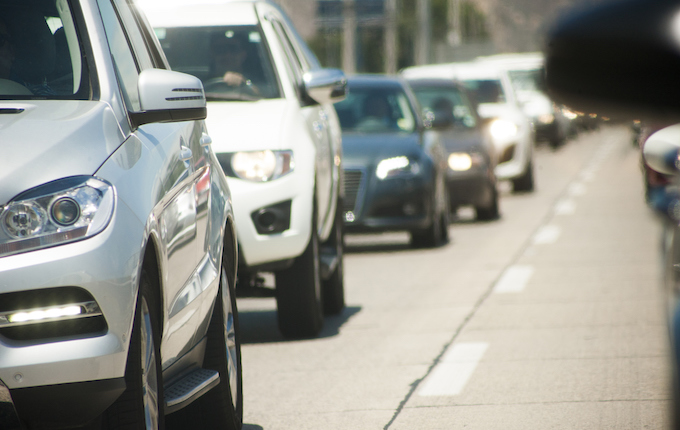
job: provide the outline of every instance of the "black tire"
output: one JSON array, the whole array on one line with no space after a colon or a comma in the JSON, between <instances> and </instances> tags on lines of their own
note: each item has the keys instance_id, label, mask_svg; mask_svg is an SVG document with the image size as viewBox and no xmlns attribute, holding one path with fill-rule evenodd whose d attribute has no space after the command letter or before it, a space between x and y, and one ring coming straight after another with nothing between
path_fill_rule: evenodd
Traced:
<instances>
[{"instance_id":1,"label":"black tire","mask_svg":"<svg viewBox=\"0 0 680 430\"><path fill-rule=\"evenodd\" d=\"M320 262L318 234L316 224L316 211L314 211L310 240L302 255L296 258L291 268L275 272L275 286L279 329L284 336L290 338L307 338L317 336L323 327L323 311L320 272Z\"/></svg>"},{"instance_id":2,"label":"black tire","mask_svg":"<svg viewBox=\"0 0 680 430\"><path fill-rule=\"evenodd\" d=\"M513 185L513 192L529 192L534 191L534 184L533 161L530 161L527 165L527 169L521 176L517 178L512 181Z\"/></svg>"},{"instance_id":3,"label":"black tire","mask_svg":"<svg viewBox=\"0 0 680 430\"><path fill-rule=\"evenodd\" d=\"M496 189L495 185L491 185L492 189L492 204L488 207L475 207L476 217L477 221L484 221L495 220L500 218L499 206L498 201L498 193Z\"/></svg>"},{"instance_id":4,"label":"black tire","mask_svg":"<svg viewBox=\"0 0 680 430\"><path fill-rule=\"evenodd\" d=\"M335 217L333 228L326 244L334 249L337 260L337 265L334 271L328 279L323 281L322 286L323 310L325 315L337 315L341 313L345 307L344 288L344 266L343 262L344 252L344 223L342 217L341 205L339 201Z\"/></svg>"},{"instance_id":5,"label":"black tire","mask_svg":"<svg viewBox=\"0 0 680 430\"><path fill-rule=\"evenodd\" d=\"M410 232L411 236L411 245L416 248L434 248L440 246L445 242L444 235L448 238L448 222L445 227L442 225L443 221L443 212L437 208L437 201L436 194L432 196L431 201L432 209L431 207L432 219L430 225L424 229L420 230L413 230ZM445 211L448 212L448 206ZM446 232L443 231L444 228Z\"/></svg>"},{"instance_id":6,"label":"black tire","mask_svg":"<svg viewBox=\"0 0 680 430\"><path fill-rule=\"evenodd\" d=\"M130 430L161 430L165 428L163 385L160 355L160 335L158 314L159 310L157 295L154 294L147 274L142 271L138 296L125 373L126 390L104 414L102 421L103 429Z\"/></svg>"}]
</instances>

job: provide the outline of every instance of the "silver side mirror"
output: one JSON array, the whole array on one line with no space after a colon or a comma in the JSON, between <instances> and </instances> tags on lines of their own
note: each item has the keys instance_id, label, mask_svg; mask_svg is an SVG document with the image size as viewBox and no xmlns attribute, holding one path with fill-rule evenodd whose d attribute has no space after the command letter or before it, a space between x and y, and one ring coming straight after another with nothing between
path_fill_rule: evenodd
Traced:
<instances>
[{"instance_id":1,"label":"silver side mirror","mask_svg":"<svg viewBox=\"0 0 680 430\"><path fill-rule=\"evenodd\" d=\"M669 175L680 175L680 123L657 131L649 136L645 142L643 152L645 163L654 170L661 173Z\"/></svg>"},{"instance_id":2,"label":"silver side mirror","mask_svg":"<svg viewBox=\"0 0 680 430\"><path fill-rule=\"evenodd\" d=\"M340 70L336 69L320 69L310 71L304 74L303 78L305 90L307 95L316 102L320 104L335 103L339 102L345 99L347 94L347 80L344 73Z\"/></svg>"},{"instance_id":3,"label":"silver side mirror","mask_svg":"<svg viewBox=\"0 0 680 430\"><path fill-rule=\"evenodd\" d=\"M131 116L134 123L138 126L146 123L159 122L170 122L200 120L205 119L207 115L205 95L201 81L194 76L174 71L159 69L146 69L140 73L138 81L139 96L142 112L132 113Z\"/></svg>"}]
</instances>

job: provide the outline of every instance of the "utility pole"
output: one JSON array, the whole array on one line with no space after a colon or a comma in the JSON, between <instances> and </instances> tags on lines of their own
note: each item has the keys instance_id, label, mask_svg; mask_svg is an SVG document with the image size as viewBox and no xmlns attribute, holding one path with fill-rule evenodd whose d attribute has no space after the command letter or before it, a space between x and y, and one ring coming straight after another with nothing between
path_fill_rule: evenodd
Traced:
<instances>
[{"instance_id":1,"label":"utility pole","mask_svg":"<svg viewBox=\"0 0 680 430\"><path fill-rule=\"evenodd\" d=\"M397 71L397 9L397 0L385 0L385 6L384 41L385 52L384 65L385 73L390 74L395 74Z\"/></svg>"},{"instance_id":2,"label":"utility pole","mask_svg":"<svg viewBox=\"0 0 680 430\"><path fill-rule=\"evenodd\" d=\"M417 30L415 48L415 61L416 65L421 65L428 64L430 60L431 32L431 0L417 0L416 5Z\"/></svg>"},{"instance_id":3,"label":"utility pole","mask_svg":"<svg viewBox=\"0 0 680 430\"><path fill-rule=\"evenodd\" d=\"M347 74L354 74L356 71L356 40L355 36L357 29L357 22L355 6L355 0L343 0L343 39L342 62L343 71Z\"/></svg>"},{"instance_id":4,"label":"utility pole","mask_svg":"<svg viewBox=\"0 0 680 430\"><path fill-rule=\"evenodd\" d=\"M461 0L448 0L447 9L447 24L448 29L447 40L448 45L452 47L456 47L462 44Z\"/></svg>"}]
</instances>

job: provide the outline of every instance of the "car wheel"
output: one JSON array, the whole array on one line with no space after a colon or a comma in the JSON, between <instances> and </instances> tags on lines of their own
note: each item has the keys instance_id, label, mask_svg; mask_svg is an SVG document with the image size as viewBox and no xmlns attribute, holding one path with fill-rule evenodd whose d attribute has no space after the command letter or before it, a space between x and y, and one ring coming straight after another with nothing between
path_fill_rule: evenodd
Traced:
<instances>
[{"instance_id":1,"label":"car wheel","mask_svg":"<svg viewBox=\"0 0 680 430\"><path fill-rule=\"evenodd\" d=\"M323 309L325 315L337 315L341 313L345 306L344 289L344 268L343 264L344 250L344 234L343 229L344 223L342 217L341 203L339 201L335 217L333 229L327 242L328 246L333 248L337 260L337 264L334 271L328 279L323 281L322 287Z\"/></svg>"},{"instance_id":2,"label":"car wheel","mask_svg":"<svg viewBox=\"0 0 680 430\"><path fill-rule=\"evenodd\" d=\"M513 192L529 192L534 190L534 186L533 161L530 161L527 165L526 171L519 177L512 181L513 185Z\"/></svg>"},{"instance_id":3,"label":"car wheel","mask_svg":"<svg viewBox=\"0 0 680 430\"><path fill-rule=\"evenodd\" d=\"M319 334L323 325L323 313L320 271L320 262L318 234L316 224L316 209L312 216L312 224L310 240L302 255L296 258L291 267L275 273L275 285L279 328L283 335L290 338L313 337Z\"/></svg>"},{"instance_id":4,"label":"car wheel","mask_svg":"<svg viewBox=\"0 0 680 430\"><path fill-rule=\"evenodd\" d=\"M138 298L127 361L125 374L126 390L104 414L103 427L107 429L152 430L164 429L164 416L163 411L164 399L162 387L162 377L160 355L160 335L157 314L158 309L156 297L151 290L151 285L146 273L142 272L140 282Z\"/></svg>"},{"instance_id":5,"label":"car wheel","mask_svg":"<svg viewBox=\"0 0 680 430\"><path fill-rule=\"evenodd\" d=\"M500 218L498 199L498 192L495 187L495 185L491 185L492 189L492 204L488 207L475 207L476 217L477 220L482 221L495 220Z\"/></svg>"},{"instance_id":6,"label":"car wheel","mask_svg":"<svg viewBox=\"0 0 680 430\"><path fill-rule=\"evenodd\" d=\"M432 248L440 246L443 242L442 223L442 215L440 211L438 214L437 205L437 200L434 195L431 200L432 210L431 208L432 218L430 225L424 229L420 230L411 230L411 243L413 247L420 248Z\"/></svg>"}]
</instances>

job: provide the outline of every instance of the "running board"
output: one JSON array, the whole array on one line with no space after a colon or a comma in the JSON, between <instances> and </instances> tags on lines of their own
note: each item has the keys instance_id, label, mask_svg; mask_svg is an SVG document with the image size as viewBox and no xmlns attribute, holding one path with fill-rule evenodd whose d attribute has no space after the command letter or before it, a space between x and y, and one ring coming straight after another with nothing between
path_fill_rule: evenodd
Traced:
<instances>
[{"instance_id":1,"label":"running board","mask_svg":"<svg viewBox=\"0 0 680 430\"><path fill-rule=\"evenodd\" d=\"M337 254L334 250L328 251L322 249L320 253L320 274L322 279L325 280L329 279L335 271L338 265L339 261Z\"/></svg>"},{"instance_id":2,"label":"running board","mask_svg":"<svg viewBox=\"0 0 680 430\"><path fill-rule=\"evenodd\" d=\"M177 411L188 405L211 389L219 384L220 380L219 372L213 370L203 369L196 369L165 388L165 414L169 414Z\"/></svg>"}]
</instances>

